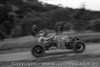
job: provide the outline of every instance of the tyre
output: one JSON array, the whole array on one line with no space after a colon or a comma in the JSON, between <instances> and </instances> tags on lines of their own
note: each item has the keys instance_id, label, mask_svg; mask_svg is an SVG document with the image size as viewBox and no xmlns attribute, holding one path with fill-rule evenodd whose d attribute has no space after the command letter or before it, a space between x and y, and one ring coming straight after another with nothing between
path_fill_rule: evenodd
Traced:
<instances>
[{"instance_id":1,"label":"tyre","mask_svg":"<svg viewBox=\"0 0 100 67\"><path fill-rule=\"evenodd\" d=\"M86 47L85 43L81 42L76 42L73 46L73 51L76 53L83 53L85 51Z\"/></svg>"},{"instance_id":2,"label":"tyre","mask_svg":"<svg viewBox=\"0 0 100 67\"><path fill-rule=\"evenodd\" d=\"M45 48L41 45L37 45L33 46L33 47L31 51L32 55L38 58L38 57L42 57L45 53Z\"/></svg>"}]
</instances>

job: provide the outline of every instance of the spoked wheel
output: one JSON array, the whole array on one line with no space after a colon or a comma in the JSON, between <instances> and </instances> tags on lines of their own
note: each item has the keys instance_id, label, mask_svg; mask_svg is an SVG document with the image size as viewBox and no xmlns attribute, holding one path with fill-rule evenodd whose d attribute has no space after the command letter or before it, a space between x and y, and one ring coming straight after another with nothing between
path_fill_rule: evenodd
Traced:
<instances>
[{"instance_id":1,"label":"spoked wheel","mask_svg":"<svg viewBox=\"0 0 100 67\"><path fill-rule=\"evenodd\" d=\"M42 57L44 55L45 51L44 47L41 45L35 45L32 49L31 53L32 53L33 56L38 57Z\"/></svg>"},{"instance_id":2,"label":"spoked wheel","mask_svg":"<svg viewBox=\"0 0 100 67\"><path fill-rule=\"evenodd\" d=\"M76 53L83 53L85 51L86 47L86 45L82 42L76 42L73 47L73 51Z\"/></svg>"}]
</instances>

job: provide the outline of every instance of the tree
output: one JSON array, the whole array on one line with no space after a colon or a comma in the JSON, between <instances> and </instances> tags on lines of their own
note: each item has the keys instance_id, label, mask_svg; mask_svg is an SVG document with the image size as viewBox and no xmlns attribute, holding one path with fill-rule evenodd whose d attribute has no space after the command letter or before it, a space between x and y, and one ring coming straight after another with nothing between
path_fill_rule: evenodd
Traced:
<instances>
[{"instance_id":1,"label":"tree","mask_svg":"<svg viewBox=\"0 0 100 67\"><path fill-rule=\"evenodd\" d=\"M89 27L90 25L90 30L97 31L95 32L100 32L100 19L95 19L97 20L92 20L91 19L90 24Z\"/></svg>"},{"instance_id":2,"label":"tree","mask_svg":"<svg viewBox=\"0 0 100 67\"><path fill-rule=\"evenodd\" d=\"M87 23L81 20L77 21L74 25L74 29L73 27L74 30L79 32L82 31L86 30L86 26L89 25Z\"/></svg>"},{"instance_id":3,"label":"tree","mask_svg":"<svg viewBox=\"0 0 100 67\"><path fill-rule=\"evenodd\" d=\"M22 34L22 29L20 25L17 25L14 29L13 28L9 37L14 38L20 37Z\"/></svg>"},{"instance_id":4,"label":"tree","mask_svg":"<svg viewBox=\"0 0 100 67\"><path fill-rule=\"evenodd\" d=\"M72 25L71 22L66 22L68 23L64 24L64 30L69 31L67 30L71 30Z\"/></svg>"}]
</instances>

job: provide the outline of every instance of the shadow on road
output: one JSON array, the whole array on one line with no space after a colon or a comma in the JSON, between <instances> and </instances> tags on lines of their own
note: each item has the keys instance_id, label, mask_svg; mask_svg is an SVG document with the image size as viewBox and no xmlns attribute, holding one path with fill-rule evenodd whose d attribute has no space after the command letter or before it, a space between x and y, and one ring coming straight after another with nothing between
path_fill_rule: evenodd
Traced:
<instances>
[{"instance_id":1,"label":"shadow on road","mask_svg":"<svg viewBox=\"0 0 100 67\"><path fill-rule=\"evenodd\" d=\"M44 57L50 56L54 56L57 55L55 56L60 55L66 54L66 55L75 53L72 51L65 51L63 52L58 52L54 53L56 52L52 53L46 53Z\"/></svg>"},{"instance_id":2,"label":"shadow on road","mask_svg":"<svg viewBox=\"0 0 100 67\"><path fill-rule=\"evenodd\" d=\"M47 58L43 58L43 57L36 59L38 60L33 60L33 62L45 62L58 61L91 61L92 59L96 59L94 60L99 59L100 59L100 54L95 54L97 55L91 54L79 54L75 53L72 51L67 51L69 52L56 53L45 54L47 55L43 56Z\"/></svg>"}]
</instances>

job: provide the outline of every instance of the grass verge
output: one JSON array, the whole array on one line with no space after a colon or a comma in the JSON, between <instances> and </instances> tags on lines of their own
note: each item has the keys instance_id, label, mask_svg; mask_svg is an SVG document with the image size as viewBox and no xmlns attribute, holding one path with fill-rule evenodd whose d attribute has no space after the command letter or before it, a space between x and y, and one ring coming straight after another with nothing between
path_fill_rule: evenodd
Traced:
<instances>
[{"instance_id":1,"label":"grass verge","mask_svg":"<svg viewBox=\"0 0 100 67\"><path fill-rule=\"evenodd\" d=\"M29 48L33 48L32 47L35 43L37 39L36 37L30 36L25 36L27 37L22 37L14 39L7 39L1 42L0 43L0 53L4 53L2 52L6 53L8 52L9 51L16 52L16 49L18 51L23 51L23 49L26 50L31 49ZM82 40L89 43L90 42L100 42L100 33L78 33L74 34L71 34L71 36L75 36L80 38ZM69 35L66 33L64 33L64 35ZM14 49L15 51L13 51ZM6 52L6 51L7 51L7 52Z\"/></svg>"}]
</instances>

